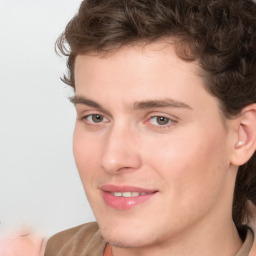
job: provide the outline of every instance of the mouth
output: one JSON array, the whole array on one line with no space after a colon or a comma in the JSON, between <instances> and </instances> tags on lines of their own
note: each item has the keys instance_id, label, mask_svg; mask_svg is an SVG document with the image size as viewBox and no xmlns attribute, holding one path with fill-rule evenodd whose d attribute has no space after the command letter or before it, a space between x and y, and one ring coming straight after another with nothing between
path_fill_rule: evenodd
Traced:
<instances>
[{"instance_id":1,"label":"mouth","mask_svg":"<svg viewBox=\"0 0 256 256\"><path fill-rule=\"evenodd\" d=\"M137 187L129 186L122 186L108 185L104 185L100 187L100 189L102 191L102 195L103 199L107 206L119 210L127 210L136 206L143 203L153 197L158 191L154 190L150 190Z\"/></svg>"},{"instance_id":2,"label":"mouth","mask_svg":"<svg viewBox=\"0 0 256 256\"><path fill-rule=\"evenodd\" d=\"M135 192L111 192L112 195L116 197L127 197L125 198L134 197L143 196L151 193L141 192L143 193Z\"/></svg>"}]
</instances>

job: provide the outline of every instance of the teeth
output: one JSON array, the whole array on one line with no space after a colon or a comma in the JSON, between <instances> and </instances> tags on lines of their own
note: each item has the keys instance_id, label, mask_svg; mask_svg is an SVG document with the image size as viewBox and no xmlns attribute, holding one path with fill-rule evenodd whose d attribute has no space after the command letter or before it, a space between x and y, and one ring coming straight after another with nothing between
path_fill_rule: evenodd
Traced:
<instances>
[{"instance_id":1,"label":"teeth","mask_svg":"<svg viewBox=\"0 0 256 256\"><path fill-rule=\"evenodd\" d=\"M122 193L120 192L116 192L112 193L112 194L117 197L121 197L122 195Z\"/></svg>"},{"instance_id":2,"label":"teeth","mask_svg":"<svg viewBox=\"0 0 256 256\"><path fill-rule=\"evenodd\" d=\"M134 192L122 192L124 193L120 192L112 192L111 194L116 197L136 197L141 195L145 195L148 193L142 192L144 193Z\"/></svg>"},{"instance_id":3,"label":"teeth","mask_svg":"<svg viewBox=\"0 0 256 256\"><path fill-rule=\"evenodd\" d=\"M121 196L126 197L132 197L132 193L130 192L125 192L121 194L123 195Z\"/></svg>"}]
</instances>

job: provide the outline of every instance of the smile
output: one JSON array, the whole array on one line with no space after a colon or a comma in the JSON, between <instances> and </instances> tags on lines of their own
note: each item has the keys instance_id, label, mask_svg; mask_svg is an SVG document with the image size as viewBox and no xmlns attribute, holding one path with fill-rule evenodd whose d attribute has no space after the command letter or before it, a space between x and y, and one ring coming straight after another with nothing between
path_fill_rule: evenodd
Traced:
<instances>
[{"instance_id":1,"label":"smile","mask_svg":"<svg viewBox=\"0 0 256 256\"><path fill-rule=\"evenodd\" d=\"M135 192L122 192L124 193L120 192L112 192L111 194L116 197L128 197L126 198L131 197L135 197L142 196L150 193L141 192L143 193Z\"/></svg>"},{"instance_id":2,"label":"smile","mask_svg":"<svg viewBox=\"0 0 256 256\"><path fill-rule=\"evenodd\" d=\"M136 187L128 186L119 186L109 185L105 185L100 188L102 192L102 195L103 199L107 206L119 210L127 210L132 208L138 205L143 203L151 198L156 195L158 191L154 190L150 190Z\"/></svg>"}]
</instances>

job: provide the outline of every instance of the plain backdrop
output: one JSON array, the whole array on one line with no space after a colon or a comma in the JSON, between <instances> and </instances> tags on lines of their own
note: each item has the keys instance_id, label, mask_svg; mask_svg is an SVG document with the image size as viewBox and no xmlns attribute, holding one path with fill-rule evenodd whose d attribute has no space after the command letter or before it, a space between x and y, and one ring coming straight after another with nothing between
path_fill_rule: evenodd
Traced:
<instances>
[{"instance_id":1,"label":"plain backdrop","mask_svg":"<svg viewBox=\"0 0 256 256\"><path fill-rule=\"evenodd\" d=\"M74 108L67 98L72 95L72 91L60 81L59 77L66 71L65 59L57 56L54 51L54 44L57 37L64 29L67 23L79 8L81 0L0 0L0 223L0 234L5 234L25 227L29 227L45 236L49 236L64 229L94 220L94 218L86 199L83 190L74 162L72 150L72 136L75 119L75 112Z\"/></svg>"}]
</instances>

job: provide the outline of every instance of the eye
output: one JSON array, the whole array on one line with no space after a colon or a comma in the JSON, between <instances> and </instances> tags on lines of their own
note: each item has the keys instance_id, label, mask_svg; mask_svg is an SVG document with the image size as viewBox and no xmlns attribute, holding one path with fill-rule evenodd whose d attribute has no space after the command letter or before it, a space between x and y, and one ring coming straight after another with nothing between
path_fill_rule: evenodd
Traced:
<instances>
[{"instance_id":1,"label":"eye","mask_svg":"<svg viewBox=\"0 0 256 256\"><path fill-rule=\"evenodd\" d=\"M104 115L96 114L91 114L84 117L84 118L88 123L95 124L104 122L108 122L108 119L103 116Z\"/></svg>"},{"instance_id":2,"label":"eye","mask_svg":"<svg viewBox=\"0 0 256 256\"><path fill-rule=\"evenodd\" d=\"M150 118L150 123L154 125L161 126L165 126L171 123L172 121L171 119L163 116L154 116Z\"/></svg>"}]
</instances>

